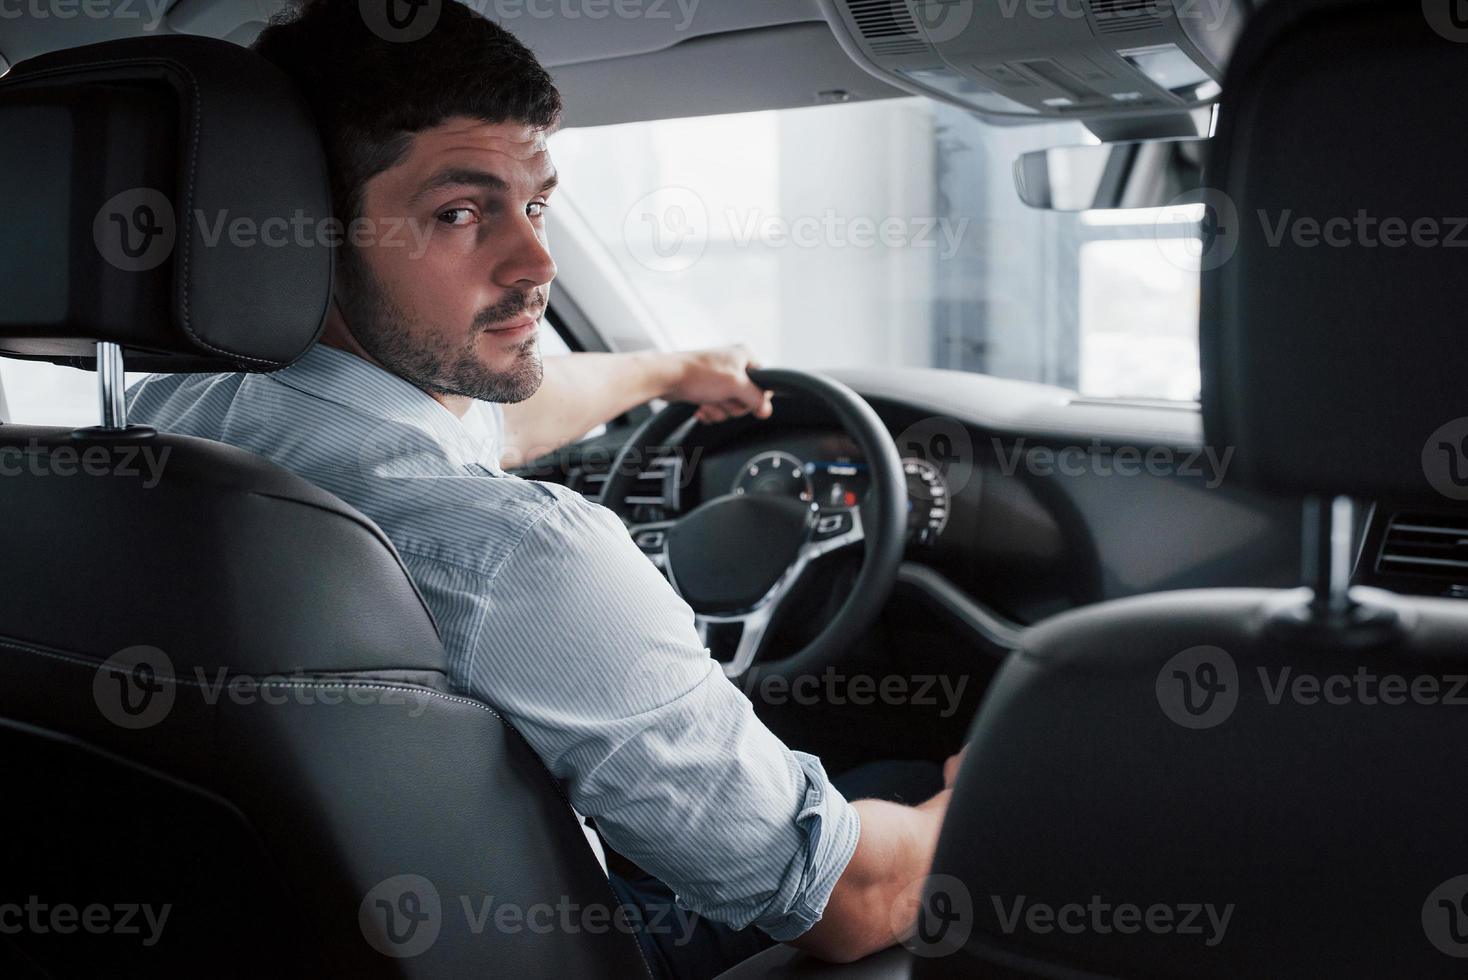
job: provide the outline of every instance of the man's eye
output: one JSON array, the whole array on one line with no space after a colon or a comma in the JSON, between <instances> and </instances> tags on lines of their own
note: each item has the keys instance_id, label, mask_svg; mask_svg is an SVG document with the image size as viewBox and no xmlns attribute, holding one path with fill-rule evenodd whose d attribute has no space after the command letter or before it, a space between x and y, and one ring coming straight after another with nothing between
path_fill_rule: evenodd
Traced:
<instances>
[{"instance_id":1,"label":"man's eye","mask_svg":"<svg viewBox=\"0 0 1468 980\"><path fill-rule=\"evenodd\" d=\"M527 205L527 215L533 218L542 216L549 206L548 202L535 201Z\"/></svg>"},{"instance_id":2,"label":"man's eye","mask_svg":"<svg viewBox=\"0 0 1468 980\"><path fill-rule=\"evenodd\" d=\"M440 212L437 217L442 222L454 226L463 226L472 223L474 216L472 209L466 208L451 208Z\"/></svg>"}]
</instances>

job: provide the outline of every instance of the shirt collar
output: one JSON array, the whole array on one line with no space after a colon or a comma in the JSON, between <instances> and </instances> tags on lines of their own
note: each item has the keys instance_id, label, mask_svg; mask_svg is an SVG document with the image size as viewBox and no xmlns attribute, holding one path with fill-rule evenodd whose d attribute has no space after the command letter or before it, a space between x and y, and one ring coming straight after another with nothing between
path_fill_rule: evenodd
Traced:
<instances>
[{"instance_id":1,"label":"shirt collar","mask_svg":"<svg viewBox=\"0 0 1468 980\"><path fill-rule=\"evenodd\" d=\"M476 401L469 410L477 416L466 422L423 391L402 378L351 353L318 343L295 363L272 374L272 378L306 394L330 401L375 418L408 424L424 432L440 446L454 465L462 467L477 464L499 473L498 432L485 421L488 414Z\"/></svg>"}]
</instances>

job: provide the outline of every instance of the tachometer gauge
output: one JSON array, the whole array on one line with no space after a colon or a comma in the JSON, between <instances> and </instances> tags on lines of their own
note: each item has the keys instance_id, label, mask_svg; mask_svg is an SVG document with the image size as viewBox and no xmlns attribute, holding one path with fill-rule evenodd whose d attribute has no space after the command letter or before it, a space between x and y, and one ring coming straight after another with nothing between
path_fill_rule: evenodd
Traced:
<instances>
[{"instance_id":1,"label":"tachometer gauge","mask_svg":"<svg viewBox=\"0 0 1468 980\"><path fill-rule=\"evenodd\" d=\"M745 463L731 490L732 494L762 494L785 496L805 502L811 502L814 498L813 488L805 467L801 460L788 453L780 451L769 451L755 456Z\"/></svg>"},{"instance_id":2,"label":"tachometer gauge","mask_svg":"<svg viewBox=\"0 0 1468 980\"><path fill-rule=\"evenodd\" d=\"M906 478L909 501L908 531L910 542L922 544L930 543L942 533L948 521L950 505L947 483L937 466L926 460L915 458L905 458L901 461Z\"/></svg>"}]
</instances>

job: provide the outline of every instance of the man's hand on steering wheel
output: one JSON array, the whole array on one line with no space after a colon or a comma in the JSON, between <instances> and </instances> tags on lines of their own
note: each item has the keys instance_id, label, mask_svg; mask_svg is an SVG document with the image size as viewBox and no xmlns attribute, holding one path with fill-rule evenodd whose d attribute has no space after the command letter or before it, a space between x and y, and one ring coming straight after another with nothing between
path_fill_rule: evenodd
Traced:
<instances>
[{"instance_id":1,"label":"man's hand on steering wheel","mask_svg":"<svg viewBox=\"0 0 1468 980\"><path fill-rule=\"evenodd\" d=\"M750 379L748 371L760 367L745 346L738 345L730 347L690 352L683 354L681 374L668 389L666 396L670 401L686 402L700 406L694 416L701 422L711 424L750 414L761 419L768 418L772 412L773 393L762 389Z\"/></svg>"}]
</instances>

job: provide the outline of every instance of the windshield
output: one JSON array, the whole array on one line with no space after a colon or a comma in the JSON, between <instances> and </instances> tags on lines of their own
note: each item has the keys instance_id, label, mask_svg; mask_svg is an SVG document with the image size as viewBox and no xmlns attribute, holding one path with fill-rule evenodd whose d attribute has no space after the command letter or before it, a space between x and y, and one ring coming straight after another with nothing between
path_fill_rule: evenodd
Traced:
<instances>
[{"instance_id":1,"label":"windshield","mask_svg":"<svg viewBox=\"0 0 1468 980\"><path fill-rule=\"evenodd\" d=\"M685 348L746 342L766 364L803 368L907 366L948 368L1060 385L1090 396L1195 400L1199 392L1197 227L1188 209L1063 213L1033 210L1020 202L1013 184L1013 162L1020 153L1043 147L1094 142L1079 123L1000 128L928 99L909 99L566 130L551 138L563 195L551 208L573 208L580 221L557 223L556 235L589 228L651 315L669 346Z\"/></svg>"}]
</instances>

